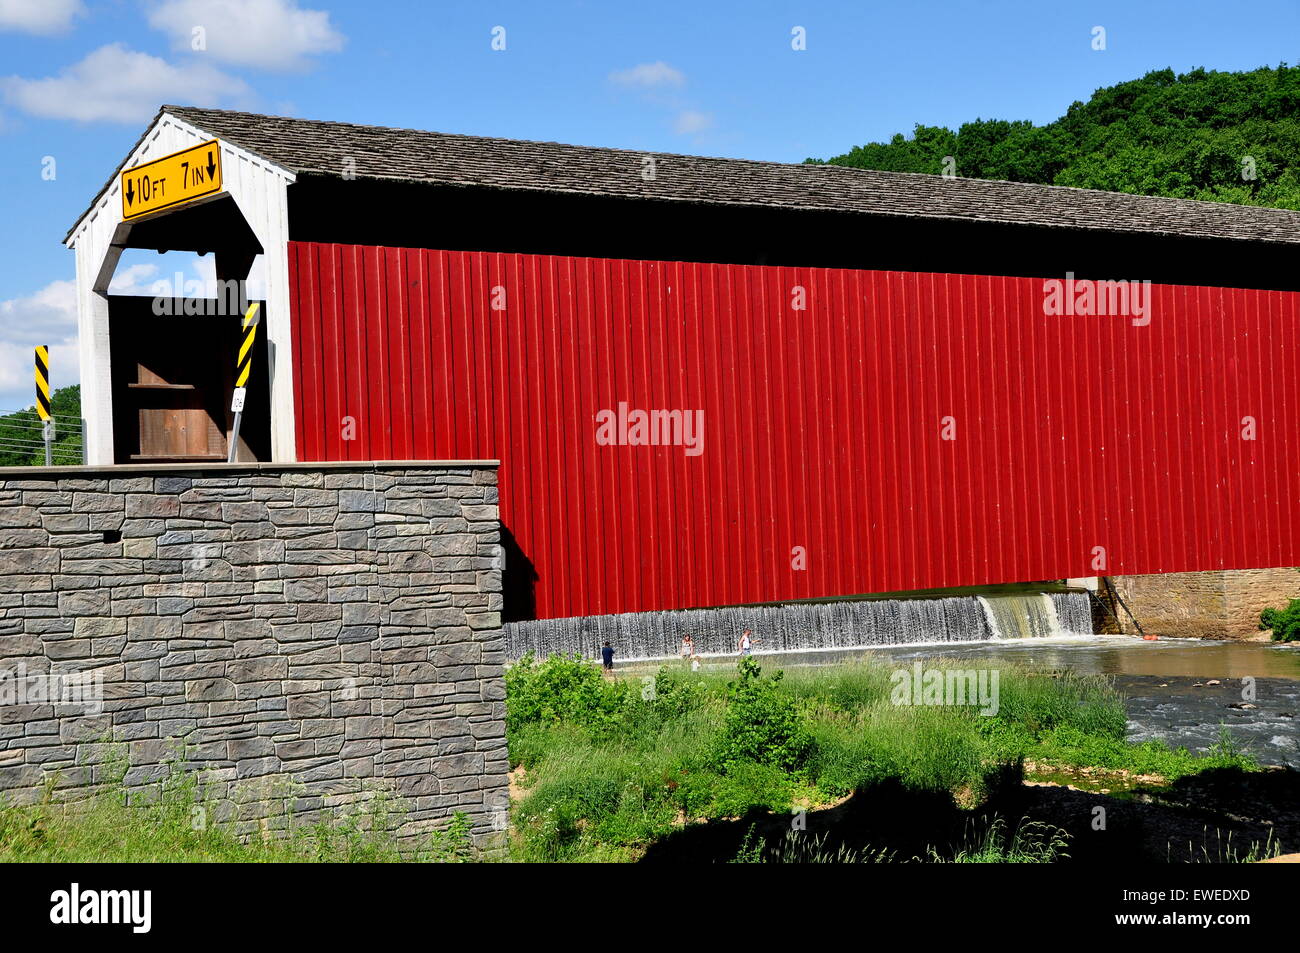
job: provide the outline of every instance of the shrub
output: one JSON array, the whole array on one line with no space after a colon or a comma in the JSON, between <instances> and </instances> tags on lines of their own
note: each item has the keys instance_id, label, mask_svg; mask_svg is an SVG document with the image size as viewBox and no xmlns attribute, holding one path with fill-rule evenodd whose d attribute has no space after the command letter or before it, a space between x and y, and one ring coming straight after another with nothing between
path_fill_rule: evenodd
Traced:
<instances>
[{"instance_id":1,"label":"shrub","mask_svg":"<svg viewBox=\"0 0 1300 953\"><path fill-rule=\"evenodd\" d=\"M709 693L707 685L703 679L691 678L670 670L666 667L661 667L654 678L654 696L652 704L657 714L666 719L679 718L706 705L708 701Z\"/></svg>"},{"instance_id":2,"label":"shrub","mask_svg":"<svg viewBox=\"0 0 1300 953\"><path fill-rule=\"evenodd\" d=\"M1267 608L1262 611L1260 617L1260 629L1265 630L1271 629L1273 640L1288 642L1300 640L1300 599L1291 600L1286 608L1282 609Z\"/></svg>"},{"instance_id":3,"label":"shrub","mask_svg":"<svg viewBox=\"0 0 1300 953\"><path fill-rule=\"evenodd\" d=\"M765 676L754 659L743 659L734 678L667 667L650 676L609 680L587 661L572 658L519 662L508 675L509 748L512 763L526 765L525 795L516 802L514 853L527 860L628 860L684 822L741 817L753 811L788 812L797 798L818 809L832 800L880 783L893 782L913 791L953 795L962 807L978 803L1022 761L1123 769L1170 779L1209 767L1247 766L1250 760L1227 744L1201 757L1156 744L1132 745L1125 740L1126 721L1120 698L1107 678L1032 673L1011 665L1001 667L999 713L984 717L972 706L896 705L890 697L890 669L878 662ZM1060 848L1051 838L1029 839L1002 830L982 833L957 859L1049 860ZM840 856L820 846L809 855Z\"/></svg>"},{"instance_id":4,"label":"shrub","mask_svg":"<svg viewBox=\"0 0 1300 953\"><path fill-rule=\"evenodd\" d=\"M578 655L555 655L538 664L530 653L509 668L505 675L507 699L507 731L512 732L530 724L575 724L599 732L611 730L620 719L629 689L628 683L606 679L595 666Z\"/></svg>"},{"instance_id":5,"label":"shrub","mask_svg":"<svg viewBox=\"0 0 1300 953\"><path fill-rule=\"evenodd\" d=\"M749 761L795 771L803 766L812 749L812 738L794 701L780 692L779 686L783 673L779 671L772 677L764 678L758 665L751 657L744 657L739 664L739 678L726 684L727 707L715 757L717 763L726 766L742 761Z\"/></svg>"}]
</instances>

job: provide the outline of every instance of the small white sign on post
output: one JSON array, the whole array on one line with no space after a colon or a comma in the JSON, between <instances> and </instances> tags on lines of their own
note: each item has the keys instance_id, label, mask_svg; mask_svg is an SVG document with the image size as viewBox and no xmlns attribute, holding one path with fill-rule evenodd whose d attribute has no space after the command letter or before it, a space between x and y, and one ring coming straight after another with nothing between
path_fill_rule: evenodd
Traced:
<instances>
[{"instance_id":1,"label":"small white sign on post","mask_svg":"<svg viewBox=\"0 0 1300 953\"><path fill-rule=\"evenodd\" d=\"M231 412L235 413L239 413L243 411L245 402L246 388L240 387L234 388L232 399Z\"/></svg>"}]
</instances>

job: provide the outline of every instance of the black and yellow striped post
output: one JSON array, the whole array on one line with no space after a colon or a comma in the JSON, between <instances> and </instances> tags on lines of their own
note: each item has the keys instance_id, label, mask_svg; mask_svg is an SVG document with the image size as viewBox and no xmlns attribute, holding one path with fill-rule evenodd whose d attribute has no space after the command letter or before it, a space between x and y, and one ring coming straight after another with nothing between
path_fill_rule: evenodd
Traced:
<instances>
[{"instance_id":1,"label":"black and yellow striped post","mask_svg":"<svg viewBox=\"0 0 1300 953\"><path fill-rule=\"evenodd\" d=\"M36 408L39 416L43 423L43 438L45 446L45 462L48 467L52 461L52 443L54 435L54 421L51 409L49 378L49 355L47 346L36 346L35 351L34 371L36 396Z\"/></svg>"},{"instance_id":2,"label":"black and yellow striped post","mask_svg":"<svg viewBox=\"0 0 1300 953\"><path fill-rule=\"evenodd\" d=\"M245 314L242 324L242 337L237 360L235 385L232 400L231 410L235 414L228 452L228 462L235 462L247 384L250 375L253 350L257 327L260 320L258 303L253 303Z\"/></svg>"}]
</instances>

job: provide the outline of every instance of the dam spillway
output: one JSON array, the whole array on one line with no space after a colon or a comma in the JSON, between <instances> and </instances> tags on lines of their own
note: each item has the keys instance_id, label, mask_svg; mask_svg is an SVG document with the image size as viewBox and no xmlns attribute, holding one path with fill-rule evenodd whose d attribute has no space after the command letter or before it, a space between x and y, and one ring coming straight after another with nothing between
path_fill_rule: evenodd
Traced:
<instances>
[{"instance_id":1,"label":"dam spillway","mask_svg":"<svg viewBox=\"0 0 1300 953\"><path fill-rule=\"evenodd\" d=\"M755 652L790 652L928 643L972 642L1089 634L1093 629L1089 594L1081 591L1064 591L806 603L633 613L514 622L504 625L511 661L530 653L537 657L574 653L595 659L607 640L621 661L678 657L684 635L691 634L699 655L736 654L741 632L752 629Z\"/></svg>"}]
</instances>

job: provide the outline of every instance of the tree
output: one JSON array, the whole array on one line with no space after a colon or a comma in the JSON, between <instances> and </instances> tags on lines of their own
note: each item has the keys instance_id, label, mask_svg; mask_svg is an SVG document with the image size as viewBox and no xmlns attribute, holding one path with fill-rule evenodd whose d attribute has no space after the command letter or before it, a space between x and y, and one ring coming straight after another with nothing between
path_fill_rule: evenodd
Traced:
<instances>
[{"instance_id":1,"label":"tree","mask_svg":"<svg viewBox=\"0 0 1300 953\"><path fill-rule=\"evenodd\" d=\"M1150 72L1142 78L1097 90L1087 103L1074 102L1062 117L1041 127L1024 120L975 119L954 130L917 125L910 138L897 133L888 143L867 143L828 160L808 160L866 169L939 173L945 156L953 155L959 176L997 179L1244 204L1300 209L1300 69L1282 65L1243 72L1223 72L1198 69L1179 75L1168 69Z\"/></svg>"},{"instance_id":2,"label":"tree","mask_svg":"<svg viewBox=\"0 0 1300 953\"><path fill-rule=\"evenodd\" d=\"M0 416L0 466L25 466L44 465L45 459L42 438L42 422L34 407ZM56 419L56 433L52 451L52 462L57 465L78 464L82 462L83 454L79 384L57 389L51 396L51 411Z\"/></svg>"}]
</instances>

